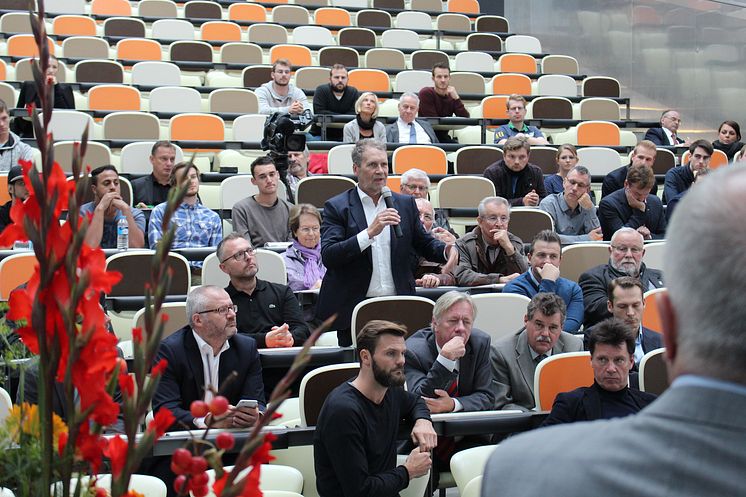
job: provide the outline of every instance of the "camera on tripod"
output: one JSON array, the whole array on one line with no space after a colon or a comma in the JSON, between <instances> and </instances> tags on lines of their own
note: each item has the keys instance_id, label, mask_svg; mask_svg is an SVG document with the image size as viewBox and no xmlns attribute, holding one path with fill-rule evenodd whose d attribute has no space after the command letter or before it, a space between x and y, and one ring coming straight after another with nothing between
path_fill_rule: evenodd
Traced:
<instances>
[{"instance_id":1,"label":"camera on tripod","mask_svg":"<svg viewBox=\"0 0 746 497\"><path fill-rule=\"evenodd\" d=\"M306 146L306 138L305 133L301 131L314 121L311 111L307 109L301 115L296 115L277 113L271 114L267 119L264 129L264 136L261 142L261 148L268 151L268 155L272 158L281 180L285 184L289 201L294 202L292 191L287 182L288 152L303 152Z\"/></svg>"}]
</instances>

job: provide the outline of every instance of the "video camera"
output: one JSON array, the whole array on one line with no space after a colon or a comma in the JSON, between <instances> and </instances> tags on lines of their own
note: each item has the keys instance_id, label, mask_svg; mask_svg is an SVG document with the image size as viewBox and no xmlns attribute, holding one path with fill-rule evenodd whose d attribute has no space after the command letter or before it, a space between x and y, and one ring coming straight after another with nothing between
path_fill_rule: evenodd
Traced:
<instances>
[{"instance_id":1,"label":"video camera","mask_svg":"<svg viewBox=\"0 0 746 497\"><path fill-rule=\"evenodd\" d=\"M289 201L294 202L292 191L287 183L288 157L288 152L303 152L306 146L306 137L304 132L300 131L313 122L311 111L307 109L300 115L296 115L277 113L272 114L267 118L264 128L264 136L261 142L261 149L269 151L268 155L272 158L282 181L286 187Z\"/></svg>"}]
</instances>

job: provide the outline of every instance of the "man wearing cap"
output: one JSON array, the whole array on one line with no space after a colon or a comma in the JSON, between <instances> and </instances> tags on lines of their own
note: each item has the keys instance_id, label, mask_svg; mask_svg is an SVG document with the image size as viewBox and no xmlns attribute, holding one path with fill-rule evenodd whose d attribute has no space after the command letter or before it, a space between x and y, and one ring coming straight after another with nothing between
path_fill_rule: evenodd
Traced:
<instances>
[{"instance_id":1,"label":"man wearing cap","mask_svg":"<svg viewBox=\"0 0 746 497\"><path fill-rule=\"evenodd\" d=\"M17 201L23 202L28 198L29 194L28 190L23 180L22 170L20 166L16 165L11 168L8 174L8 190L11 200L0 207L0 231L4 230L8 225L13 224L13 222L10 217L10 211L13 204Z\"/></svg>"}]
</instances>

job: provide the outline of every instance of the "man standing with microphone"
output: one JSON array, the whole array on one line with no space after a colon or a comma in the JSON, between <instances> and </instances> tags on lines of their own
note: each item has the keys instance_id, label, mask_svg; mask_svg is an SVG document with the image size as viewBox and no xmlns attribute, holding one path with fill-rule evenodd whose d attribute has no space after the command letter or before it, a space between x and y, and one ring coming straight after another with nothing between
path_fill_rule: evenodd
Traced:
<instances>
[{"instance_id":1,"label":"man standing with microphone","mask_svg":"<svg viewBox=\"0 0 746 497\"><path fill-rule=\"evenodd\" d=\"M337 318L331 329L337 329L339 345L351 346L351 314L356 304L368 297L396 295L413 295L415 291L413 268L416 253L433 262L445 262L454 246L445 244L426 233L420 221L413 197L389 192L384 195L388 173L388 161L385 144L373 139L364 139L357 142L352 152L353 170L358 179L358 186L326 201L321 229L321 243L322 259L327 271L321 288L317 305L317 317L324 319L337 312Z\"/></svg>"}]
</instances>

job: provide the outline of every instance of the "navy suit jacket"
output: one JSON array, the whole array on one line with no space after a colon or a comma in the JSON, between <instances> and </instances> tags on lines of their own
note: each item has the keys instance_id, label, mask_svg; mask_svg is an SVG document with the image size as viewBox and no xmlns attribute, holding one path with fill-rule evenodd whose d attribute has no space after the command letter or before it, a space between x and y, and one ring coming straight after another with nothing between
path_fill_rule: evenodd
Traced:
<instances>
[{"instance_id":1,"label":"navy suit jacket","mask_svg":"<svg viewBox=\"0 0 746 497\"><path fill-rule=\"evenodd\" d=\"M556 424L603 419L601 399L599 392L600 387L596 383L589 387L582 387L569 392L558 394L556 398L551 411L542 426L547 426ZM656 399L656 395L630 388L629 392L632 402L636 405L638 412Z\"/></svg>"},{"instance_id":2,"label":"navy suit jacket","mask_svg":"<svg viewBox=\"0 0 746 497\"><path fill-rule=\"evenodd\" d=\"M171 410L176 419L170 430L182 430L184 425L196 430L190 410L192 401L204 399L205 390L203 365L198 346L190 326L185 326L162 341L153 364L165 358L169 363L159 382L152 401L153 412L157 412L160 407L165 407ZM266 407L261 365L255 339L238 333L228 340L230 347L221 354L219 368L219 385L222 395L227 398L231 405L235 405L242 399L257 400L261 411ZM235 371L238 375L224 386L223 381Z\"/></svg>"},{"instance_id":3,"label":"navy suit jacket","mask_svg":"<svg viewBox=\"0 0 746 497\"><path fill-rule=\"evenodd\" d=\"M649 229L652 239L661 239L665 238L666 220L661 200L656 195L648 194L645 213L630 207L627 201L625 192L622 188L603 198L599 204L598 215L605 241L611 240L612 235L622 227L630 227L634 229L644 226Z\"/></svg>"},{"instance_id":4,"label":"navy suit jacket","mask_svg":"<svg viewBox=\"0 0 746 497\"><path fill-rule=\"evenodd\" d=\"M629 165L625 165L613 170L606 175L602 183L602 198L620 189L623 189L629 167ZM649 194L656 195L658 187L655 182Z\"/></svg>"},{"instance_id":5,"label":"navy suit jacket","mask_svg":"<svg viewBox=\"0 0 746 497\"><path fill-rule=\"evenodd\" d=\"M372 274L372 263L371 246L361 252L356 236L368 226L357 188L353 188L332 198L325 203L323 220L321 228L321 244L322 260L327 270L320 291L316 309L318 319L325 319L337 312L337 318L331 328L338 330L339 345L351 345L350 329L352 311L355 305L365 299ZM419 219L419 214L412 196L393 193L392 200L401 218L402 238L397 238L391 231L391 269L397 295L415 295L415 282L411 263L413 251L429 261L444 263L445 244L426 233Z\"/></svg>"},{"instance_id":6,"label":"navy suit jacket","mask_svg":"<svg viewBox=\"0 0 746 497\"><path fill-rule=\"evenodd\" d=\"M665 133L662 127L657 127L655 128L649 128L645 135L643 139L651 141L657 145L662 146L670 146L675 145L670 142L668 137ZM676 144L680 144L685 141L677 136L676 140Z\"/></svg>"}]
</instances>

